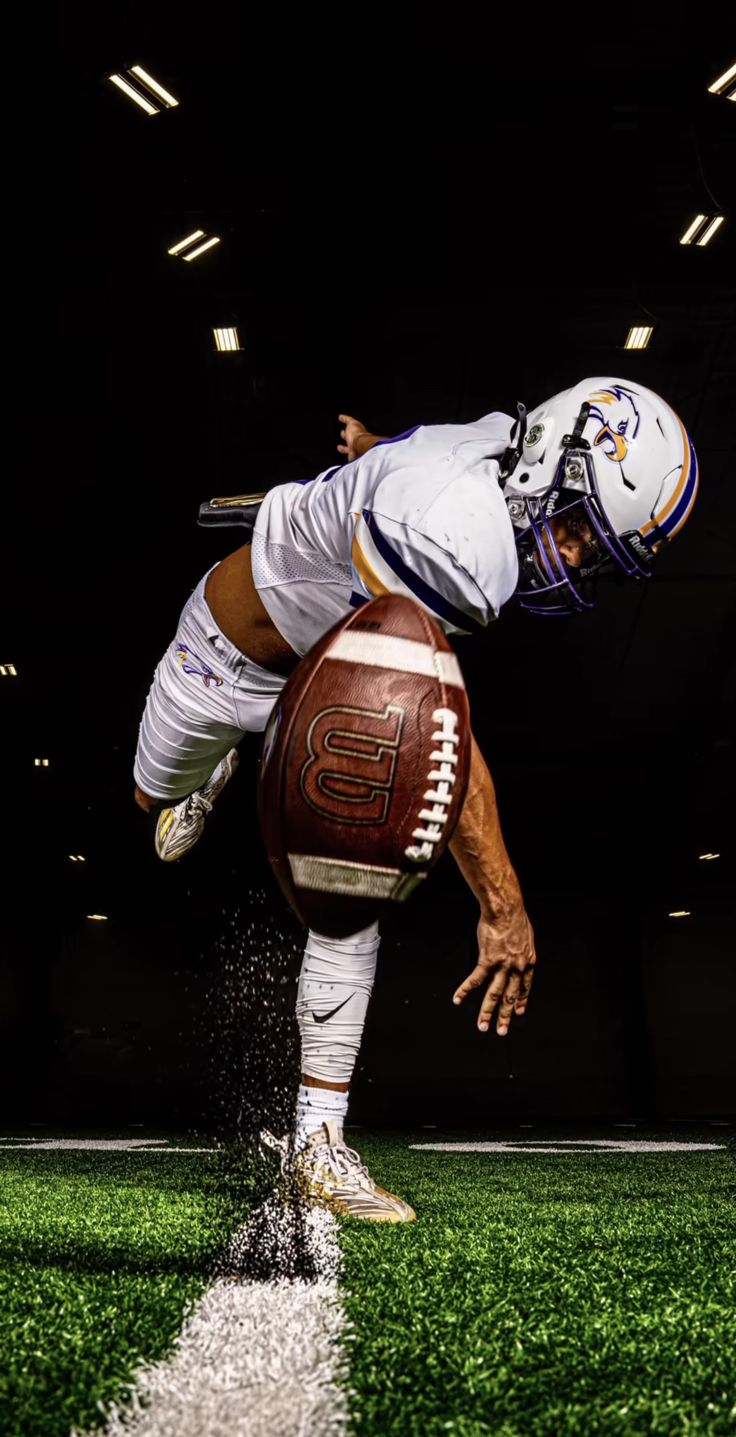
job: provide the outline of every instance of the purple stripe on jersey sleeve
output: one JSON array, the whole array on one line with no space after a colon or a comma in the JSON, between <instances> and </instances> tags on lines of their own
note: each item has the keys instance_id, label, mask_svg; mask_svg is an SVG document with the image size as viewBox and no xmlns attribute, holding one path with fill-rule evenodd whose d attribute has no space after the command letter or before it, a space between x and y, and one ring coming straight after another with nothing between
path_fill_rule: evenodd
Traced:
<instances>
[{"instance_id":1,"label":"purple stripe on jersey sleeve","mask_svg":"<svg viewBox=\"0 0 736 1437\"><path fill-rule=\"evenodd\" d=\"M439 615L456 628L466 631L479 629L483 627L475 618L456 607L406 565L381 532L374 515L369 510L363 510L363 516L376 547L381 556L396 575L426 608Z\"/></svg>"}]
</instances>

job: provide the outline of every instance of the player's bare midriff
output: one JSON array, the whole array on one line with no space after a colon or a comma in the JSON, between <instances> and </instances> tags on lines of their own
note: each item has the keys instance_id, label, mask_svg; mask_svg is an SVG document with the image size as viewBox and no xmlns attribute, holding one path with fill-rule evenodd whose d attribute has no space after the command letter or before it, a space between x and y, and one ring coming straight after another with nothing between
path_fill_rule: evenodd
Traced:
<instances>
[{"instance_id":1,"label":"player's bare midriff","mask_svg":"<svg viewBox=\"0 0 736 1437\"><path fill-rule=\"evenodd\" d=\"M297 664L298 657L273 623L257 591L252 577L250 544L246 544L228 556L209 574L205 589L205 597L216 623L228 639L243 653L263 668L287 676Z\"/></svg>"}]
</instances>

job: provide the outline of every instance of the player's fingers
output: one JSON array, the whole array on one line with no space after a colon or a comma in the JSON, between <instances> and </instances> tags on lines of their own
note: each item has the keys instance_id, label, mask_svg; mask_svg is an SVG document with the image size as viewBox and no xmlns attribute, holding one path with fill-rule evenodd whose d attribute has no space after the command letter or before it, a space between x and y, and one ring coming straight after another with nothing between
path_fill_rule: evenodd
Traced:
<instances>
[{"instance_id":1,"label":"player's fingers","mask_svg":"<svg viewBox=\"0 0 736 1437\"><path fill-rule=\"evenodd\" d=\"M506 1035L520 990L520 974L512 973L509 978L506 988L500 999L496 1028L498 1035L502 1037Z\"/></svg>"},{"instance_id":2,"label":"player's fingers","mask_svg":"<svg viewBox=\"0 0 736 1437\"><path fill-rule=\"evenodd\" d=\"M453 1003L457 1005L461 1003L468 994L480 985L488 976L488 970L480 965L477 965L472 972L456 990L453 996Z\"/></svg>"},{"instance_id":3,"label":"player's fingers","mask_svg":"<svg viewBox=\"0 0 736 1437\"><path fill-rule=\"evenodd\" d=\"M488 1030L495 1008L502 998L509 982L509 974L502 969L489 984L483 999L478 1019L479 1030L484 1032Z\"/></svg>"},{"instance_id":4,"label":"player's fingers","mask_svg":"<svg viewBox=\"0 0 736 1437\"><path fill-rule=\"evenodd\" d=\"M339 444L335 447L337 447L338 452L345 454L349 453L348 452L348 446Z\"/></svg>"},{"instance_id":5,"label":"player's fingers","mask_svg":"<svg viewBox=\"0 0 736 1437\"><path fill-rule=\"evenodd\" d=\"M517 1015L522 1016L525 1012L531 989L534 973L534 967L528 966L521 975L521 980L520 991L516 1001L515 1010Z\"/></svg>"},{"instance_id":6,"label":"player's fingers","mask_svg":"<svg viewBox=\"0 0 736 1437\"><path fill-rule=\"evenodd\" d=\"M516 1012L522 1015L526 1008L531 990L534 973L534 966L530 964L523 971L521 975L521 982L516 1004Z\"/></svg>"}]
</instances>

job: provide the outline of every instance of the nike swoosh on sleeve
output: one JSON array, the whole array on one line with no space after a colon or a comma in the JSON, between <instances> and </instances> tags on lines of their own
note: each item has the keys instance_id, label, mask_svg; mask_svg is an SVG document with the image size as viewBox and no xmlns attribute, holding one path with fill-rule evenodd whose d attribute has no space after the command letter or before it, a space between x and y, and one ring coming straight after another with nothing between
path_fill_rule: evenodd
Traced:
<instances>
[{"instance_id":1,"label":"nike swoosh on sleeve","mask_svg":"<svg viewBox=\"0 0 736 1437\"><path fill-rule=\"evenodd\" d=\"M312 1017L316 1023L324 1023L336 1014L355 994L351 994L348 998L344 1000L332 1010L324 1014L317 1014L312 1011Z\"/></svg>"}]
</instances>

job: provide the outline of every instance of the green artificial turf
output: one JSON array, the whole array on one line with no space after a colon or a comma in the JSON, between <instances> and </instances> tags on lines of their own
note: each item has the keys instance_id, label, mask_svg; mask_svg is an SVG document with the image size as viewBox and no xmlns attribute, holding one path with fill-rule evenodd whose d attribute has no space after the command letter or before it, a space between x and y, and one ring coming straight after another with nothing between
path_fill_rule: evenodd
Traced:
<instances>
[{"instance_id":1,"label":"green artificial turf","mask_svg":"<svg viewBox=\"0 0 736 1437\"><path fill-rule=\"evenodd\" d=\"M101 1420L101 1407L124 1396L131 1373L141 1359L155 1359L167 1349L179 1329L185 1307L199 1295L234 1226L245 1217L249 1203L248 1183L234 1182L232 1170L218 1154L147 1154L143 1152L17 1152L0 1153L0 1433L5 1437L66 1437L72 1427L86 1428Z\"/></svg>"},{"instance_id":2,"label":"green artificial turf","mask_svg":"<svg viewBox=\"0 0 736 1437\"><path fill-rule=\"evenodd\" d=\"M343 1299L353 1328L349 1339L353 1419L359 1437L382 1437L452 1433L459 1437L593 1437L597 1434L723 1434L736 1432L736 1185L732 1153L646 1154L452 1154L410 1151L405 1141L359 1134L361 1155L379 1181L414 1204L417 1223L391 1227L345 1222L340 1226L345 1265ZM415 1141L442 1137L424 1132Z\"/></svg>"},{"instance_id":3,"label":"green artificial turf","mask_svg":"<svg viewBox=\"0 0 736 1437\"><path fill-rule=\"evenodd\" d=\"M462 1437L595 1437L599 1434L658 1434L711 1437L736 1431L736 1256L733 1239L736 1186L732 1154L704 1152L661 1154L451 1154L411 1151L404 1137L348 1132L377 1178L417 1207L417 1223L395 1227L341 1222L352 1414L356 1437L405 1437L452 1433ZM98 1424L109 1402L123 1400L135 1366L164 1354L227 1247L231 1232L271 1188L274 1174L240 1150L215 1154L11 1151L0 1154L0 1434L4 1437L65 1437ZM424 1131L415 1140L442 1139Z\"/></svg>"}]
</instances>

